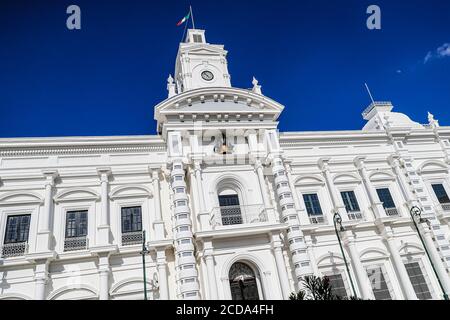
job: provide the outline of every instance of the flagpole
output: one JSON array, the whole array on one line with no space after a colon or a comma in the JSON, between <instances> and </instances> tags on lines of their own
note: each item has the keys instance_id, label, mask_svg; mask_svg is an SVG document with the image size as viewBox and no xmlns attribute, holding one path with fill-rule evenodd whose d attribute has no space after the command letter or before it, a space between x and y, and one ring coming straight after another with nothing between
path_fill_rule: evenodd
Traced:
<instances>
[{"instance_id":1,"label":"flagpole","mask_svg":"<svg viewBox=\"0 0 450 320\"><path fill-rule=\"evenodd\" d=\"M364 83L364 84L366 88L370 98L373 104L375 104L375 103L369 88L367 84L368 83Z\"/></svg>"},{"instance_id":2,"label":"flagpole","mask_svg":"<svg viewBox=\"0 0 450 320\"><path fill-rule=\"evenodd\" d=\"M194 30L195 28L194 18L193 14L191 4L190 7L190 11L191 17L193 28Z\"/></svg>"},{"instance_id":3,"label":"flagpole","mask_svg":"<svg viewBox=\"0 0 450 320\"><path fill-rule=\"evenodd\" d=\"M180 43L181 41L182 43L185 39L184 38L187 28L188 23L186 23L184 29Z\"/></svg>"}]
</instances>

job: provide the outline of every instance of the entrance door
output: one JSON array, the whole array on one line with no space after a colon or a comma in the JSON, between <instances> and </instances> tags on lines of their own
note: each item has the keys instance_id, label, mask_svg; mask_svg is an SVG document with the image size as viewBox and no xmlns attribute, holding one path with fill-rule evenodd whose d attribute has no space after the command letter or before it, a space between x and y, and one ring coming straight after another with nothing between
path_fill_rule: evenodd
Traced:
<instances>
[{"instance_id":1,"label":"entrance door","mask_svg":"<svg viewBox=\"0 0 450 320\"><path fill-rule=\"evenodd\" d=\"M259 300L258 285L256 279L255 273L248 265L243 263L238 262L234 263L230 269L229 275L231 295L233 300Z\"/></svg>"},{"instance_id":2,"label":"entrance door","mask_svg":"<svg viewBox=\"0 0 450 320\"><path fill-rule=\"evenodd\" d=\"M222 225L242 224L242 218L238 195L236 194L229 195L219 195L219 202L222 221Z\"/></svg>"}]
</instances>

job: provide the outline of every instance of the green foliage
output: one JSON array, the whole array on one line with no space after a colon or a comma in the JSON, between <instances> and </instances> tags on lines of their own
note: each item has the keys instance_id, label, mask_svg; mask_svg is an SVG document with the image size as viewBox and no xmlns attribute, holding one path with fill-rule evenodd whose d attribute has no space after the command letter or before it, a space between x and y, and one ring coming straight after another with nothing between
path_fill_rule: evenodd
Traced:
<instances>
[{"instance_id":1,"label":"green foliage","mask_svg":"<svg viewBox=\"0 0 450 320\"><path fill-rule=\"evenodd\" d=\"M334 294L332 288L329 278L325 276L323 277L317 277L313 275L311 276L306 276L302 277L300 283L303 289L296 293L292 292L289 298L291 300L360 300L362 299L353 296L349 297L342 297Z\"/></svg>"}]
</instances>

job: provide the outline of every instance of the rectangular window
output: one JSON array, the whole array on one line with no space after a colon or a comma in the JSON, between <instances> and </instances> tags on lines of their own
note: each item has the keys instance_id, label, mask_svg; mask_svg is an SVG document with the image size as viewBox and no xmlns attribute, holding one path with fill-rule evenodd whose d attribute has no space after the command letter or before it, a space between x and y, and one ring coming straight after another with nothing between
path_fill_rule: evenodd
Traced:
<instances>
[{"instance_id":1,"label":"rectangular window","mask_svg":"<svg viewBox=\"0 0 450 320\"><path fill-rule=\"evenodd\" d=\"M12 215L7 217L7 223L4 244L16 243L20 243L27 242L28 238L30 225L31 215Z\"/></svg>"},{"instance_id":2,"label":"rectangular window","mask_svg":"<svg viewBox=\"0 0 450 320\"><path fill-rule=\"evenodd\" d=\"M243 222L241 213L241 209L238 195L219 195L219 201L221 217L222 221L222 225L227 225L242 224Z\"/></svg>"},{"instance_id":3,"label":"rectangular window","mask_svg":"<svg viewBox=\"0 0 450 320\"><path fill-rule=\"evenodd\" d=\"M304 194L303 197L308 215L321 215L323 214L317 194Z\"/></svg>"},{"instance_id":4,"label":"rectangular window","mask_svg":"<svg viewBox=\"0 0 450 320\"><path fill-rule=\"evenodd\" d=\"M423 274L420 266L418 262L412 262L410 263L406 263L405 265L407 272L416 294L419 300L423 300L432 299L432 297L429 289Z\"/></svg>"},{"instance_id":5,"label":"rectangular window","mask_svg":"<svg viewBox=\"0 0 450 320\"><path fill-rule=\"evenodd\" d=\"M450 200L443 185L441 184L433 184L432 187L437 198L440 204L446 204L450 203Z\"/></svg>"},{"instance_id":6,"label":"rectangular window","mask_svg":"<svg viewBox=\"0 0 450 320\"><path fill-rule=\"evenodd\" d=\"M384 275L381 267L379 266L373 266L367 268L367 274L369 279L371 283L372 289L376 300L392 300L392 298L388 287L386 283Z\"/></svg>"},{"instance_id":7,"label":"rectangular window","mask_svg":"<svg viewBox=\"0 0 450 320\"><path fill-rule=\"evenodd\" d=\"M382 203L383 203L383 207L386 209L391 208L396 208L396 207L390 192L388 188L381 188L376 190L379 198Z\"/></svg>"},{"instance_id":8,"label":"rectangular window","mask_svg":"<svg viewBox=\"0 0 450 320\"><path fill-rule=\"evenodd\" d=\"M138 207L127 207L121 208L122 231L122 233L125 233L142 231L142 217L141 208L140 206Z\"/></svg>"},{"instance_id":9,"label":"rectangular window","mask_svg":"<svg viewBox=\"0 0 450 320\"><path fill-rule=\"evenodd\" d=\"M346 192L341 192L341 195L347 212L359 212L360 210L354 191L344 191Z\"/></svg>"},{"instance_id":10,"label":"rectangular window","mask_svg":"<svg viewBox=\"0 0 450 320\"><path fill-rule=\"evenodd\" d=\"M346 298L347 296L347 292L345 286L344 281L341 274L335 274L333 275L328 275L327 277L329 278L333 294L338 296L342 298Z\"/></svg>"},{"instance_id":11,"label":"rectangular window","mask_svg":"<svg viewBox=\"0 0 450 320\"><path fill-rule=\"evenodd\" d=\"M198 34L193 34L193 39L195 43L202 43L203 41L202 36Z\"/></svg>"},{"instance_id":12,"label":"rectangular window","mask_svg":"<svg viewBox=\"0 0 450 320\"><path fill-rule=\"evenodd\" d=\"M77 237L87 236L87 226L88 210L84 211L71 211L67 212L66 217L66 238L70 238Z\"/></svg>"}]
</instances>

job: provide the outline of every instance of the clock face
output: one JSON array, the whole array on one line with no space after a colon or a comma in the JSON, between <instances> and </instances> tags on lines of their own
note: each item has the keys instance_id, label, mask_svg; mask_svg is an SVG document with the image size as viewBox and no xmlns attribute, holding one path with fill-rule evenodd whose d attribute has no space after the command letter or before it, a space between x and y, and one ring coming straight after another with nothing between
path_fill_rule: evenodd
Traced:
<instances>
[{"instance_id":1,"label":"clock face","mask_svg":"<svg viewBox=\"0 0 450 320\"><path fill-rule=\"evenodd\" d=\"M208 71L203 71L201 74L202 78L207 81L209 81L213 80L214 76L212 72Z\"/></svg>"}]
</instances>

